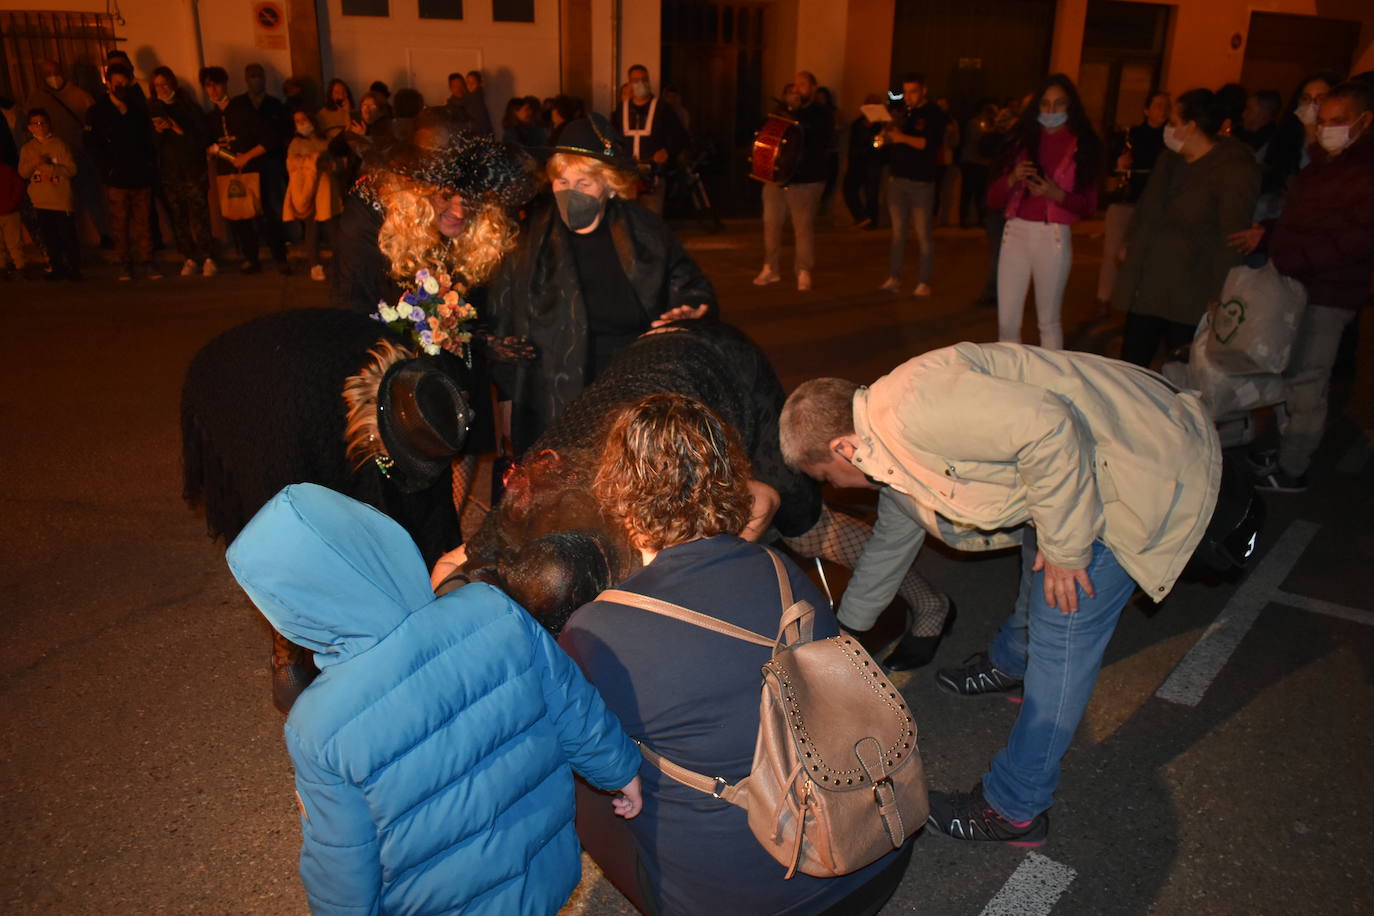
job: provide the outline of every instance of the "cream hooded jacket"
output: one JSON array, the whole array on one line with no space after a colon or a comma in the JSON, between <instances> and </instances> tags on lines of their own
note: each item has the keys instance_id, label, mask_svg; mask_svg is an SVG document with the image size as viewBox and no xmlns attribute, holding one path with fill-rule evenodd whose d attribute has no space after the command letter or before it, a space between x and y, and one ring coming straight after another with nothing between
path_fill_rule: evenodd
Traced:
<instances>
[{"instance_id":1,"label":"cream hooded jacket","mask_svg":"<svg viewBox=\"0 0 1374 916\"><path fill-rule=\"evenodd\" d=\"M861 444L852 462L869 476L908 498L904 510L934 535L961 550L988 550L1016 543L1020 533L1006 530L1030 521L1036 525L1039 549L1054 565L1076 569L1088 566L1094 540L1101 539L1132 578L1157 602L1167 595L1205 532L1215 503L1222 464L1217 434L1198 399L1145 369L1099 356L1013 344L960 344L911 359L854 396L854 421ZM891 579L888 569L870 569L873 581ZM885 553L897 562L909 551L889 550ZM894 536L908 526L892 525Z\"/></svg>"}]
</instances>

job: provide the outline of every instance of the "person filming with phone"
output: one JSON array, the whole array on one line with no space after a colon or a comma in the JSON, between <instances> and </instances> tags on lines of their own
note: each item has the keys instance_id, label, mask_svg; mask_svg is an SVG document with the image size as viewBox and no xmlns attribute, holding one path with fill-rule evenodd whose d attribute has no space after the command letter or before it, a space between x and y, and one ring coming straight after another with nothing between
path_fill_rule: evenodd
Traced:
<instances>
[{"instance_id":1,"label":"person filming with phone","mask_svg":"<svg viewBox=\"0 0 1374 916\"><path fill-rule=\"evenodd\" d=\"M1021 343L1021 329L1027 291L1033 280L1040 345L1049 350L1063 349L1062 300L1072 262L1071 224L1097 211L1097 182L1101 172L1102 146L1090 123L1073 82L1062 73L1050 76L1011 129L1002 168L988 190L988 208L1004 212L1007 221L1003 233L997 276L999 341Z\"/></svg>"}]
</instances>

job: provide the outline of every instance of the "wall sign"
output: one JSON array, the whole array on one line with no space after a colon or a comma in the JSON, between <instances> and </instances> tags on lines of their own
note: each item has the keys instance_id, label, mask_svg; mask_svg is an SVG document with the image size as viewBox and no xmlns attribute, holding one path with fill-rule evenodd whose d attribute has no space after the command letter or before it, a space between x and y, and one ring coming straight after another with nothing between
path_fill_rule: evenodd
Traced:
<instances>
[{"instance_id":1,"label":"wall sign","mask_svg":"<svg viewBox=\"0 0 1374 916\"><path fill-rule=\"evenodd\" d=\"M282 5L274 0L262 0L253 4L252 8L255 44L257 48L265 50L287 50L286 16Z\"/></svg>"}]
</instances>

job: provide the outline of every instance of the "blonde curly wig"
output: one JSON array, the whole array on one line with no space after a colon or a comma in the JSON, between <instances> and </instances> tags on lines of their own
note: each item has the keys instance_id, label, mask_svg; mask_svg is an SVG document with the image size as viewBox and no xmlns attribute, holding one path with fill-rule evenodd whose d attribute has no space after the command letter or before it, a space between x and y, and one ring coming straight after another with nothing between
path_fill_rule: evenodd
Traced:
<instances>
[{"instance_id":1,"label":"blonde curly wig","mask_svg":"<svg viewBox=\"0 0 1374 916\"><path fill-rule=\"evenodd\" d=\"M450 239L439 232L433 198L438 189L395 174L382 177L378 191L385 204L383 222L379 235L379 247L390 263L392 277L405 283L421 269L450 273L470 286L481 284L488 278L504 256L515 246L517 227L498 203L467 203L467 226L459 236Z\"/></svg>"}]
</instances>

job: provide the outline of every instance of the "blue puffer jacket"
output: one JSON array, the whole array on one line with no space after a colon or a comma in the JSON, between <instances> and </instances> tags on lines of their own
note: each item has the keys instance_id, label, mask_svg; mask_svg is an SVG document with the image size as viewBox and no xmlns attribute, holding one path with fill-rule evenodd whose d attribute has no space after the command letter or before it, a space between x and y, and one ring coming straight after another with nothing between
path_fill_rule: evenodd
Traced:
<instances>
[{"instance_id":1,"label":"blue puffer jacket","mask_svg":"<svg viewBox=\"0 0 1374 916\"><path fill-rule=\"evenodd\" d=\"M227 551L230 569L261 611L284 636L313 650L322 674L298 699L285 726L302 809L301 875L314 912L552 914L566 900L580 876L579 848L572 824L574 809L572 769L604 789L621 788L637 774L641 758L601 699L570 660L522 609L496 589L475 583L436 600L420 552L398 524L375 509L313 484L287 486L260 511Z\"/></svg>"}]
</instances>

